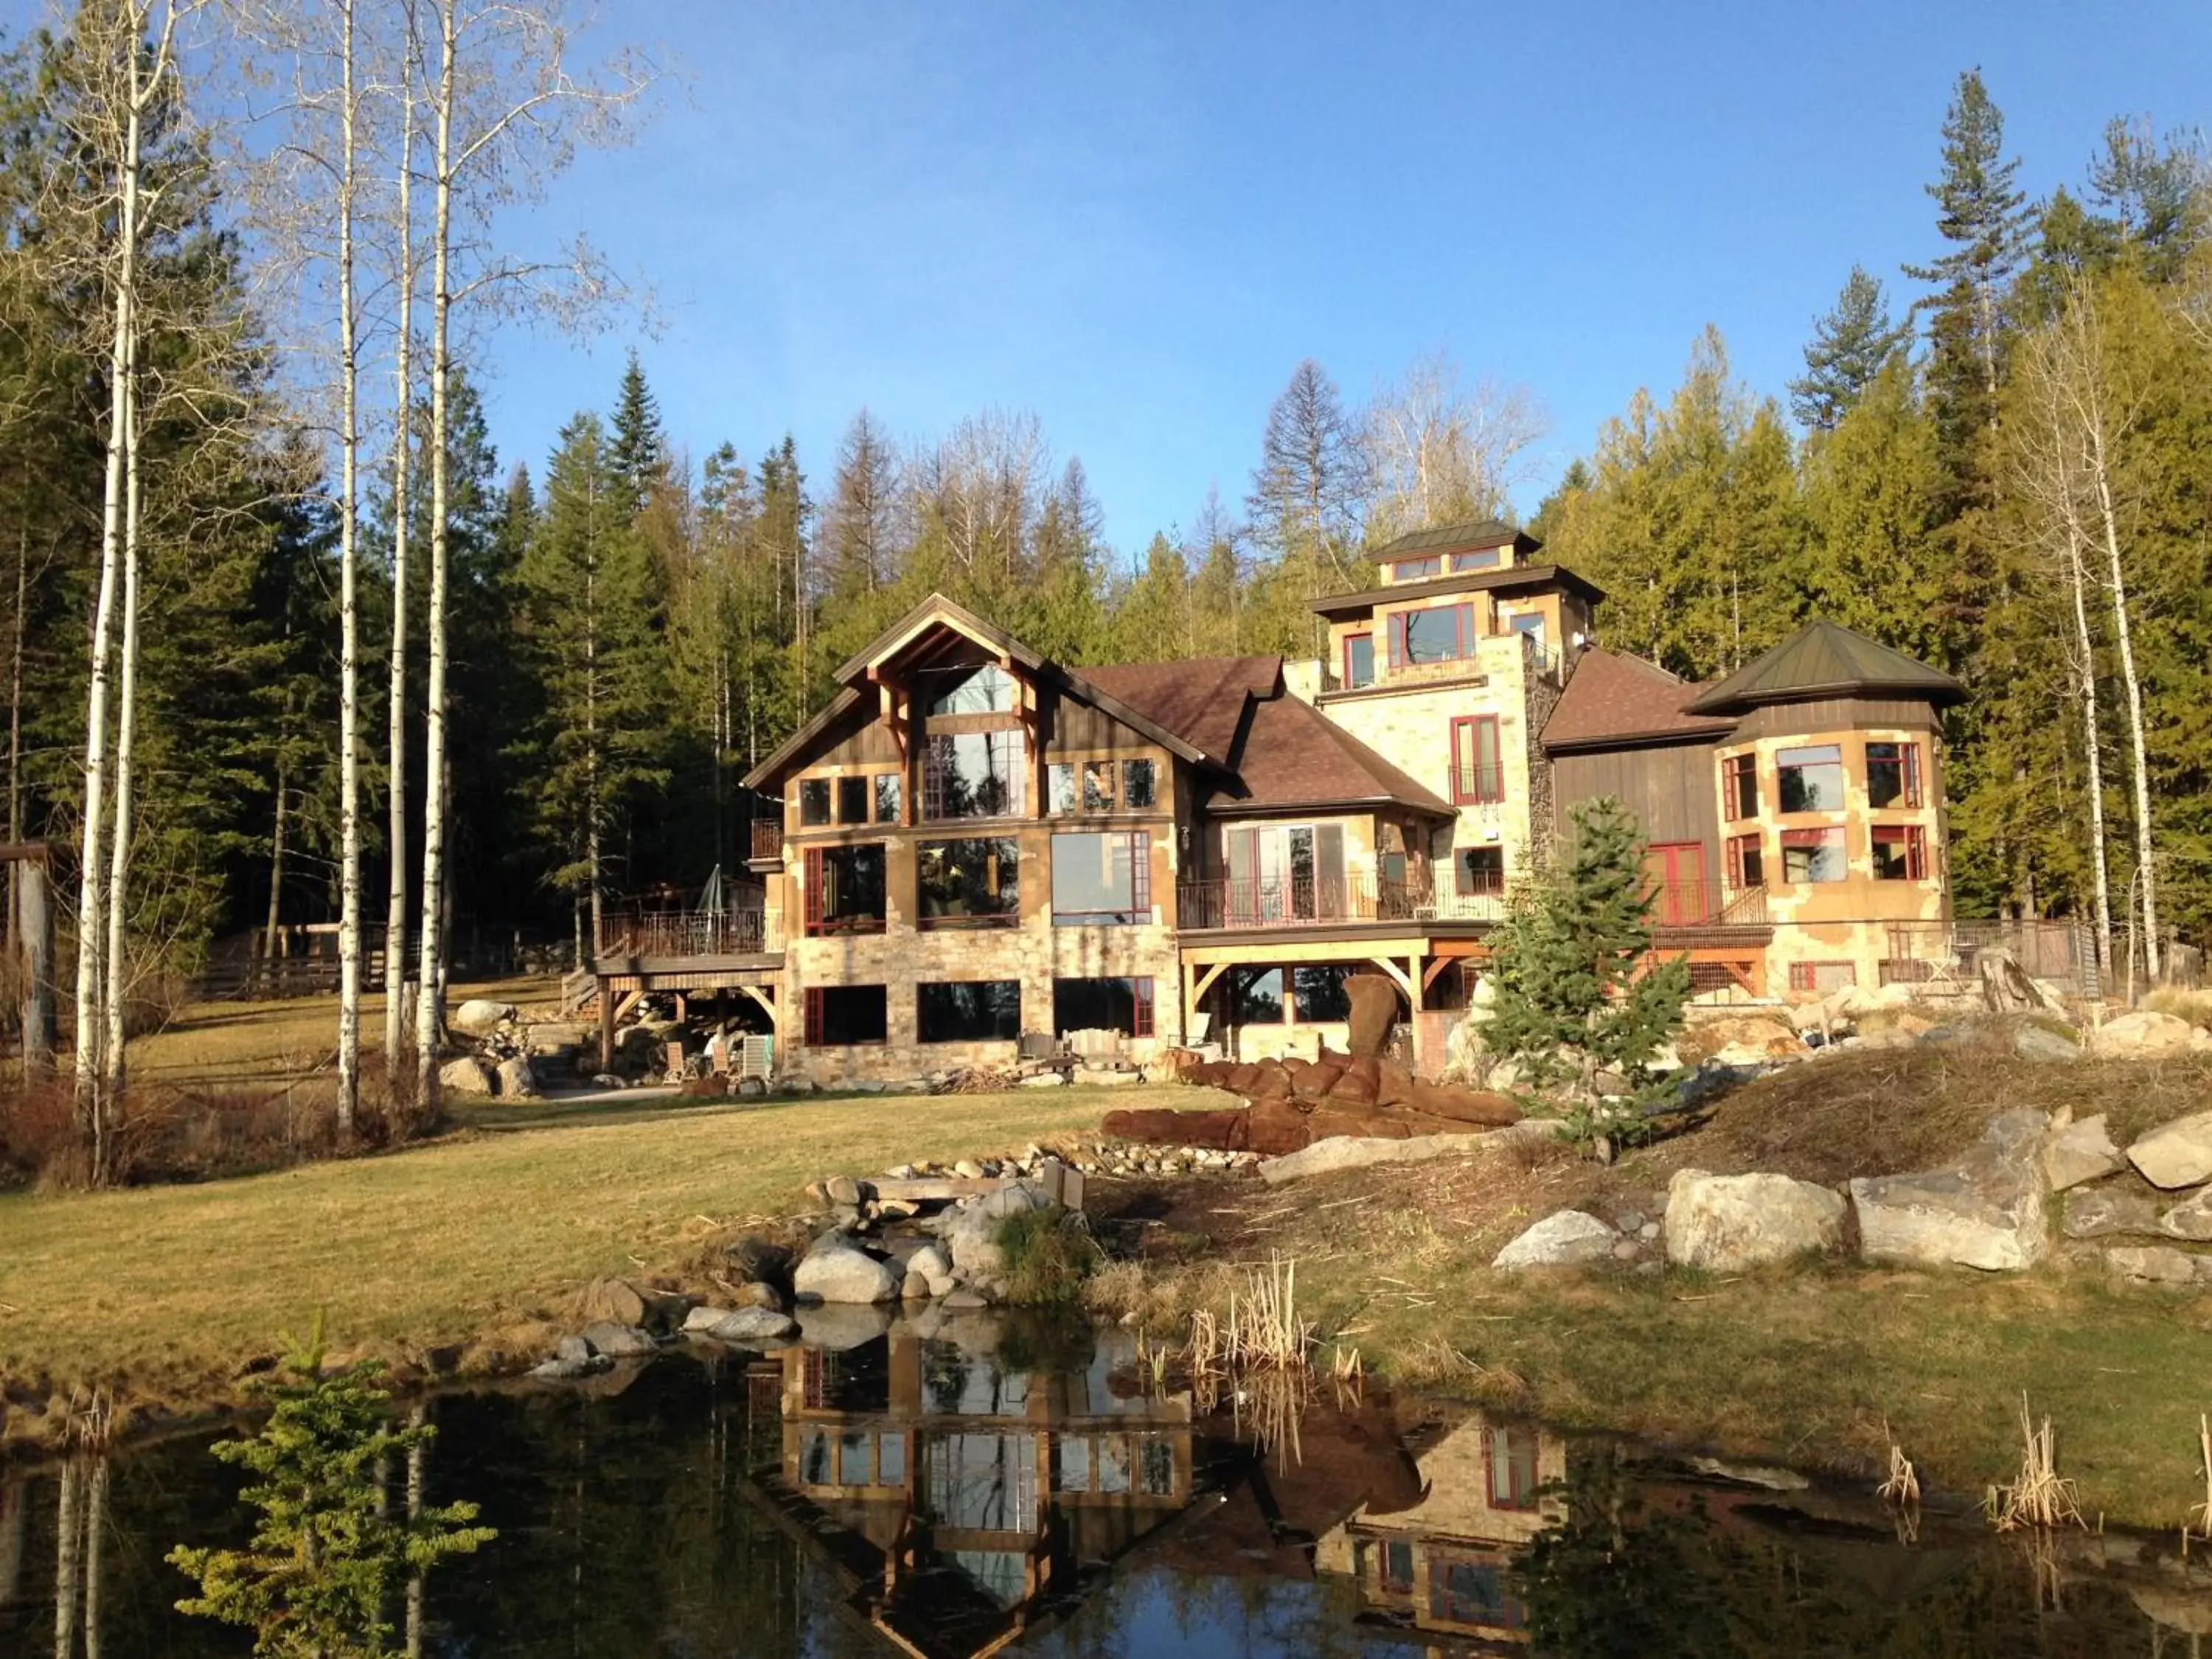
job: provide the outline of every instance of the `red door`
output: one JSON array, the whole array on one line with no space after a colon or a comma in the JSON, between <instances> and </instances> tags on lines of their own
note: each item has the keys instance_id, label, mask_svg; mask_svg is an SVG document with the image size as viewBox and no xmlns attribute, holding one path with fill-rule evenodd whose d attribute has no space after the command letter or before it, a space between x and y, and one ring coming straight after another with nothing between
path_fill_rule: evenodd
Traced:
<instances>
[{"instance_id":1,"label":"red door","mask_svg":"<svg viewBox=\"0 0 2212 1659\"><path fill-rule=\"evenodd\" d=\"M1645 871L1657 888L1654 908L1656 919L1661 927L1695 926L1710 919L1711 907L1708 904L1702 843L1656 843L1648 849Z\"/></svg>"}]
</instances>

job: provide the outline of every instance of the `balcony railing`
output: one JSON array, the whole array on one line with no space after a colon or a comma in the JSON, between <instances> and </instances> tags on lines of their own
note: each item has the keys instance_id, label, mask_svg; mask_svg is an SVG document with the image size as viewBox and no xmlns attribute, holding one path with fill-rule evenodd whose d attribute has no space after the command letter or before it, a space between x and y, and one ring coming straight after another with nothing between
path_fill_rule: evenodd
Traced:
<instances>
[{"instance_id":1,"label":"balcony railing","mask_svg":"<svg viewBox=\"0 0 2212 1659\"><path fill-rule=\"evenodd\" d=\"M1218 879L1179 885L1177 926L1188 930L1285 927L1321 924L1416 922L1443 920L1498 921L1505 915L1505 900L1502 890L1463 894L1412 880L1392 881L1358 874L1334 881L1307 878L1262 879Z\"/></svg>"},{"instance_id":2,"label":"balcony railing","mask_svg":"<svg viewBox=\"0 0 2212 1659\"><path fill-rule=\"evenodd\" d=\"M784 827L781 819L755 818L750 824L750 858L755 860L780 860L783 854Z\"/></svg>"},{"instance_id":3,"label":"balcony railing","mask_svg":"<svg viewBox=\"0 0 2212 1659\"><path fill-rule=\"evenodd\" d=\"M758 908L717 912L678 911L635 913L605 915L600 925L597 952L599 957L659 958L762 954L768 947L766 914Z\"/></svg>"},{"instance_id":4,"label":"balcony railing","mask_svg":"<svg viewBox=\"0 0 2212 1659\"><path fill-rule=\"evenodd\" d=\"M1730 892L1719 880L1693 879L1659 883L1653 893L1653 915L1656 924L1662 928L1767 925L1768 919L1765 889L1759 885Z\"/></svg>"},{"instance_id":5,"label":"balcony railing","mask_svg":"<svg viewBox=\"0 0 2212 1659\"><path fill-rule=\"evenodd\" d=\"M1505 798L1505 769L1501 764L1455 765L1451 769L1452 798L1455 803L1464 805L1492 805L1502 804Z\"/></svg>"}]
</instances>

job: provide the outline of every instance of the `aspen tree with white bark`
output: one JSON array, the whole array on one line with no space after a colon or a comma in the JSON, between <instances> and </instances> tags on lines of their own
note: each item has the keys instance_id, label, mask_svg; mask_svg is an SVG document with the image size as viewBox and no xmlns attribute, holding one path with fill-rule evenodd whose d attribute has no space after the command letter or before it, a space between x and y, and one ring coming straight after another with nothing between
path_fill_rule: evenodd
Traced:
<instances>
[{"instance_id":1,"label":"aspen tree with white bark","mask_svg":"<svg viewBox=\"0 0 2212 1659\"><path fill-rule=\"evenodd\" d=\"M606 269L581 239L560 258L533 259L503 254L491 244L489 221L499 208L529 198L569 162L578 143L612 143L651 77L641 56L623 52L580 79L572 61L575 35L592 17L590 8L499 0L423 0L436 67L426 87L430 208L430 314L428 376L429 582L423 633L427 666L424 814L416 961L415 1101L424 1113L435 1111L447 948L450 513L449 422L454 374L453 326L457 308L496 301L574 325L584 321L615 297Z\"/></svg>"},{"instance_id":2,"label":"aspen tree with white bark","mask_svg":"<svg viewBox=\"0 0 2212 1659\"><path fill-rule=\"evenodd\" d=\"M1359 422L1367 487L1365 527L1369 543L1380 543L1407 532L1474 519L1502 517L1509 510L1511 490L1530 477L1532 450L1549 427L1541 406L1529 389L1485 376L1468 388L1450 356L1437 350L1418 357L1397 381L1379 390Z\"/></svg>"}]
</instances>

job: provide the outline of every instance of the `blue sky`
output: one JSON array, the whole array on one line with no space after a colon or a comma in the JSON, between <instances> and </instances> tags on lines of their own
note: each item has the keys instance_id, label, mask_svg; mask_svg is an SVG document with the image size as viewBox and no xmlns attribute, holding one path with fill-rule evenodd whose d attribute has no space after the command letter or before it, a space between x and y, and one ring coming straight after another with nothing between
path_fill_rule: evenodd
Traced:
<instances>
[{"instance_id":1,"label":"blue sky","mask_svg":"<svg viewBox=\"0 0 2212 1659\"><path fill-rule=\"evenodd\" d=\"M586 229L618 264L656 286L666 322L658 340L623 327L589 343L514 331L489 341L489 409L501 453L539 467L559 425L574 408L610 404L625 349L637 343L672 433L697 456L726 437L750 460L790 429L819 496L844 425L866 404L902 439L927 438L991 405L1036 410L1058 456L1081 455L1122 554L1197 512L1210 483L1242 500L1268 405L1300 357L1316 356L1355 402L1426 349L1533 389L1553 416L1537 482L1521 491L1522 512L1639 386L1672 387L1700 328L1718 324L1745 380L1778 394L1855 258L1896 288L1898 264L1936 252L1930 201L1940 123L1957 72L1981 64L2032 194L2078 180L2110 115L2148 115L2160 129L2204 121L2212 72L2212 12L2197 4L1516 5L790 5L617 0L617 25L647 24L686 71L637 145L585 159L555 187L531 233Z\"/></svg>"}]
</instances>

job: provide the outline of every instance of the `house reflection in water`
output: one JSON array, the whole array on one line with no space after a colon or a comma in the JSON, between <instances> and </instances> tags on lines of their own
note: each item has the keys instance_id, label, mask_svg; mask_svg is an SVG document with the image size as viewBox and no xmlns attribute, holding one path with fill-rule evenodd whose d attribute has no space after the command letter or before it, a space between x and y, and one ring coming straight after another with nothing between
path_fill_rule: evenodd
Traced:
<instances>
[{"instance_id":1,"label":"house reflection in water","mask_svg":"<svg viewBox=\"0 0 2212 1659\"><path fill-rule=\"evenodd\" d=\"M1365 1504L1317 1540L1316 1571L1352 1579L1363 1621L1475 1641L1478 1651L1528 1642L1526 1605L1512 1592L1512 1562L1537 1535L1563 1517L1565 1499L1554 1495L1567 1474L1567 1445L1559 1434L1476 1414L1434 1431L1433 1444L1413 1446L1424 1488L1420 1501L1382 1513Z\"/></svg>"},{"instance_id":2,"label":"house reflection in water","mask_svg":"<svg viewBox=\"0 0 2212 1659\"><path fill-rule=\"evenodd\" d=\"M1016 1326L962 1330L963 1342L922 1334L904 1323L843 1352L799 1347L781 1352L781 1464L764 1491L845 1583L848 1607L903 1652L972 1659L1002 1650L1075 1598L1082 1577L1112 1562L1190 1504L1194 1489L1190 1396L1148 1392L1132 1343L1117 1333L1102 1334L1087 1353L1059 1350L1036 1364L1022 1356Z\"/></svg>"}]
</instances>

